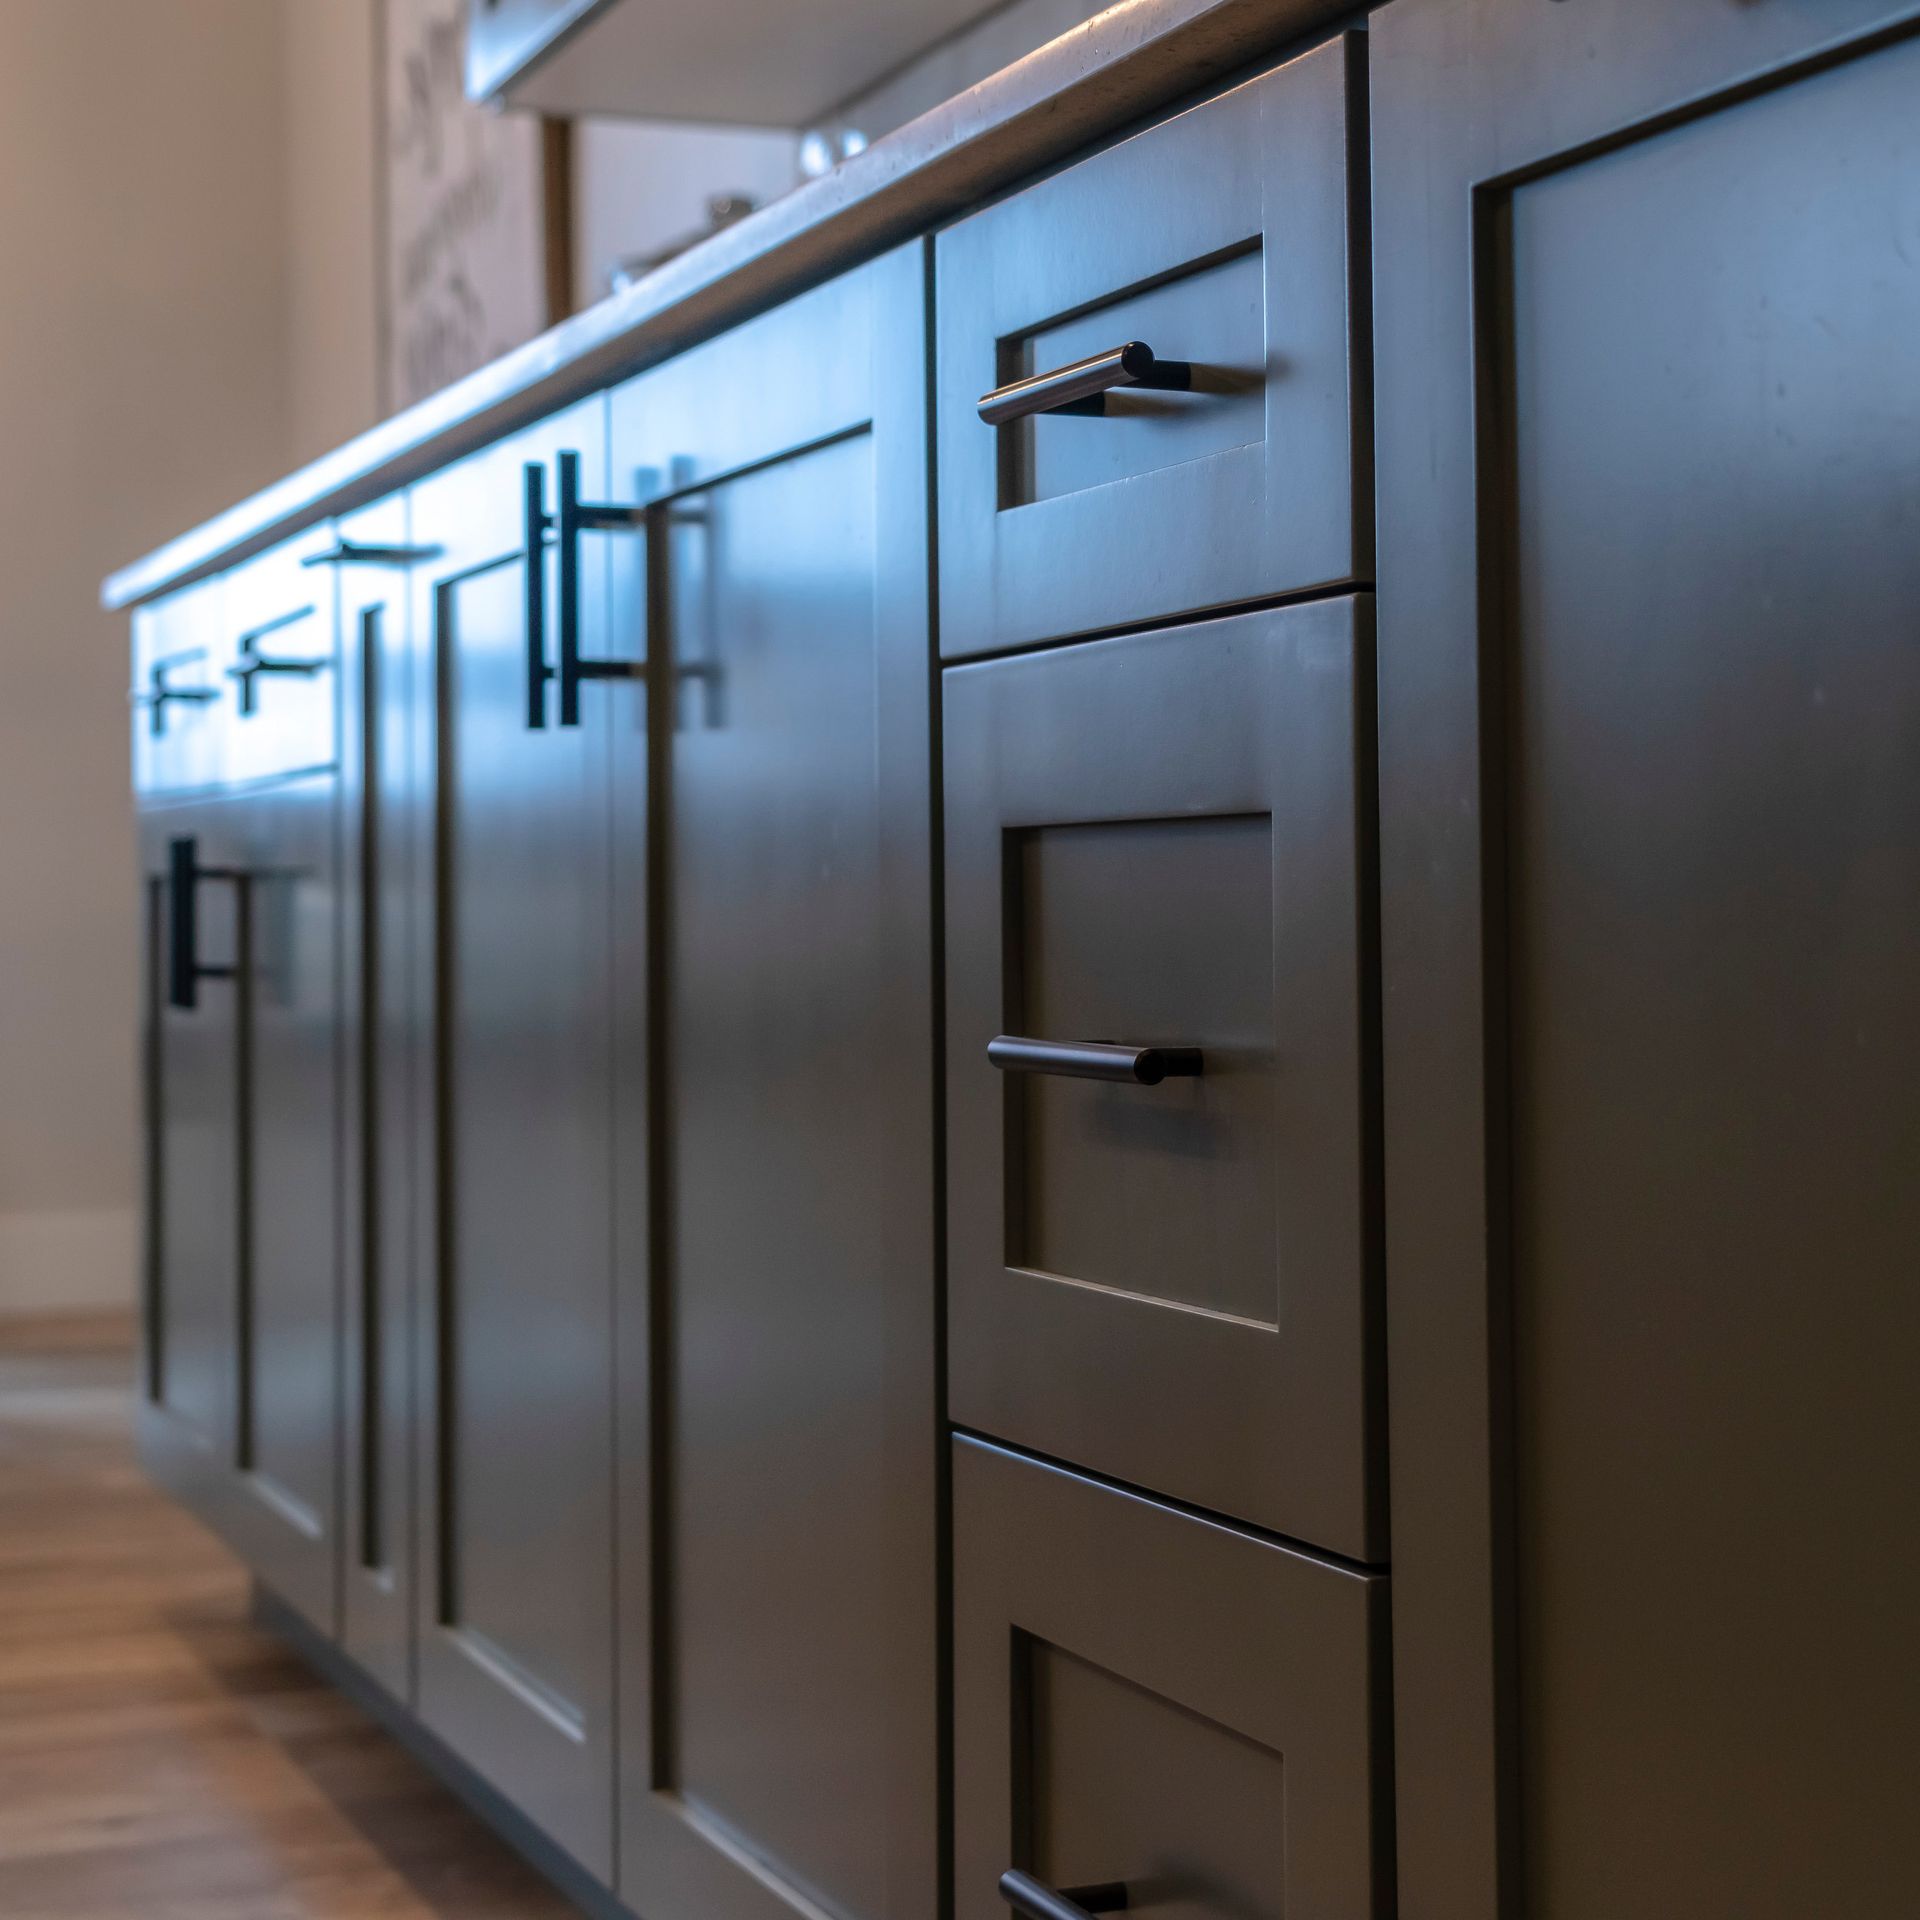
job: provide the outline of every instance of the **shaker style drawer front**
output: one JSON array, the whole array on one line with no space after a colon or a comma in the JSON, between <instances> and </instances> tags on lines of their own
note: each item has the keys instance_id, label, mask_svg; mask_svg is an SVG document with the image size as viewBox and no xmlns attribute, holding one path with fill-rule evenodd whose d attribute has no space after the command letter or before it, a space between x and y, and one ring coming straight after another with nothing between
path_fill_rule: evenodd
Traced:
<instances>
[{"instance_id":1,"label":"shaker style drawer front","mask_svg":"<svg viewBox=\"0 0 1920 1920\"><path fill-rule=\"evenodd\" d=\"M1371 1920L1386 1906L1386 1579L1350 1570L979 1443L959 1440L953 1464L956 1920L1049 1920L1048 1892L1091 1912L1124 1909L1168 1920Z\"/></svg>"},{"instance_id":2,"label":"shaker style drawer front","mask_svg":"<svg viewBox=\"0 0 1920 1920\"><path fill-rule=\"evenodd\" d=\"M221 782L230 732L233 689L224 672L228 657L221 613L223 582L218 576L135 611L132 679L130 693L133 786L140 798L211 788Z\"/></svg>"},{"instance_id":3,"label":"shaker style drawer front","mask_svg":"<svg viewBox=\"0 0 1920 1920\"><path fill-rule=\"evenodd\" d=\"M1349 105L1363 86L1360 39L1350 35L1093 157L955 225L937 241L939 451L942 651L955 657L1160 619L1365 577L1369 573L1366 367L1351 294L1363 266L1364 168Z\"/></svg>"},{"instance_id":4,"label":"shaker style drawer front","mask_svg":"<svg viewBox=\"0 0 1920 1920\"><path fill-rule=\"evenodd\" d=\"M947 670L945 697L950 1205L950 1404L956 1423L1359 1559L1382 1558L1372 1398L1367 929L1371 848L1359 739L1370 723L1371 600L1316 603Z\"/></svg>"},{"instance_id":5,"label":"shaker style drawer front","mask_svg":"<svg viewBox=\"0 0 1920 1920\"><path fill-rule=\"evenodd\" d=\"M336 763L339 695L335 623L335 569L326 562L339 543L331 526L320 526L235 568L227 577L224 610L229 726L228 779L243 781L317 770Z\"/></svg>"}]
</instances>

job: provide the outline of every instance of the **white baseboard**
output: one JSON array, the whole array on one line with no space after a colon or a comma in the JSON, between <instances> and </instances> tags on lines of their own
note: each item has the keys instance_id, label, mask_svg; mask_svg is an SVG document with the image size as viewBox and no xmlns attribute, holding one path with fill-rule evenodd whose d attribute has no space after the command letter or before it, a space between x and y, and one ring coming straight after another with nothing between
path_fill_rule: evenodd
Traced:
<instances>
[{"instance_id":1,"label":"white baseboard","mask_svg":"<svg viewBox=\"0 0 1920 1920\"><path fill-rule=\"evenodd\" d=\"M130 1307L135 1303L138 1253L138 1215L132 1208L0 1213L0 1317Z\"/></svg>"}]
</instances>

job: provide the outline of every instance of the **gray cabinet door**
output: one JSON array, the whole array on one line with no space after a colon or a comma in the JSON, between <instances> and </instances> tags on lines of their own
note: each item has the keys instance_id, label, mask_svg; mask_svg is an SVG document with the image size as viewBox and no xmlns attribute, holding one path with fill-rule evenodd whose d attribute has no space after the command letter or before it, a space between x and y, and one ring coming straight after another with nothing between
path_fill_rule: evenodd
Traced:
<instances>
[{"instance_id":1,"label":"gray cabinet door","mask_svg":"<svg viewBox=\"0 0 1920 1920\"><path fill-rule=\"evenodd\" d=\"M1391 1910L1386 1581L964 1438L954 1457L954 1909L957 1920L1005 1920L998 1880L1011 1868L1057 1891L1122 1884L1128 1911L1163 1920L1379 1920Z\"/></svg>"},{"instance_id":2,"label":"gray cabinet door","mask_svg":"<svg viewBox=\"0 0 1920 1920\"><path fill-rule=\"evenodd\" d=\"M243 884L246 959L240 989L243 1117L239 1209L241 1245L236 1354L236 1475L227 1532L258 1578L326 1635L337 1631L340 1242L342 827L338 751L339 678L333 578L303 563L331 543L324 526L232 570L222 592L234 696L224 757Z\"/></svg>"},{"instance_id":3,"label":"gray cabinet door","mask_svg":"<svg viewBox=\"0 0 1920 1920\"><path fill-rule=\"evenodd\" d=\"M239 1218L242 1246L238 1323L236 1481L229 1533L255 1574L324 1633L336 1631L338 1598L339 1082L339 789L334 773L275 783L227 803L234 813L245 887L247 977L242 985L244 1142Z\"/></svg>"},{"instance_id":4,"label":"gray cabinet door","mask_svg":"<svg viewBox=\"0 0 1920 1920\"><path fill-rule=\"evenodd\" d=\"M592 1873L611 1876L613 1695L610 895L607 755L613 727L634 688L588 686L580 727L560 727L551 684L542 681L544 727L529 727L529 637L551 663L556 639L528 626L524 465L542 464L551 508L559 456L578 454L585 487L605 486L604 401L591 401L426 482L412 494L413 539L443 552L415 573L414 771L422 801L414 859L419 961L415 1009L429 1040L415 1097L420 1206L418 1712L437 1736ZM581 619L586 652L608 651L606 569L597 538L583 561ZM557 557L549 544L536 556L556 611Z\"/></svg>"},{"instance_id":5,"label":"gray cabinet door","mask_svg":"<svg viewBox=\"0 0 1920 1920\"><path fill-rule=\"evenodd\" d=\"M938 1466L933 1219L929 638L927 614L924 249L912 246L615 391L614 496L647 507L655 761L656 1020L648 1049L643 951L622 941L622 1069L638 1077L652 1051L658 1118L647 1153L636 1097L622 1096L622 1898L653 1920L786 1920L828 1912L853 1920L920 1920L938 1909ZM631 804L621 813L621 860L638 858L643 823ZM641 750L623 743L622 780Z\"/></svg>"},{"instance_id":6,"label":"gray cabinet door","mask_svg":"<svg viewBox=\"0 0 1920 1920\"><path fill-rule=\"evenodd\" d=\"M1374 16L1381 505L1380 664L1386 1131L1402 1910L1423 1920L1884 1916L1920 1911L1920 1838L1907 1804L1920 1723L1919 1609L1920 1287L1920 191L1920 13L1910 4L1677 8L1658 0L1522 8L1485 0L1407 0Z\"/></svg>"},{"instance_id":7,"label":"gray cabinet door","mask_svg":"<svg viewBox=\"0 0 1920 1920\"><path fill-rule=\"evenodd\" d=\"M1359 1559L1384 1555L1374 1228L1371 794L1363 775L1371 726L1371 602L1336 600L957 668L945 672L949 1375L955 1422ZM1057 1049L1091 1045L1198 1049L1200 1073L1149 1085L1084 1078ZM1027 1043L1041 1070L997 1067L989 1049L1008 1038Z\"/></svg>"},{"instance_id":8,"label":"gray cabinet door","mask_svg":"<svg viewBox=\"0 0 1920 1920\"><path fill-rule=\"evenodd\" d=\"M949 658L1132 625L1300 590L1366 581L1371 571L1368 367L1357 281L1365 266L1365 167L1360 145L1363 37L1350 34L1073 165L947 229L937 240L941 652ZM995 425L981 418L982 397L1132 343L1192 369L1184 390L1119 389L1082 412L1029 412Z\"/></svg>"},{"instance_id":9,"label":"gray cabinet door","mask_svg":"<svg viewBox=\"0 0 1920 1920\"><path fill-rule=\"evenodd\" d=\"M224 1530L236 1461L241 1248L242 990L234 971L242 958L242 887L232 807L214 801L148 809L140 823L145 1200L142 1392L139 1421L142 1458L156 1478L216 1529ZM175 917L181 910L175 845L191 841L204 874L195 885L193 959L208 972L194 982L192 1006L175 1005Z\"/></svg>"},{"instance_id":10,"label":"gray cabinet door","mask_svg":"<svg viewBox=\"0 0 1920 1920\"><path fill-rule=\"evenodd\" d=\"M344 519L330 553L338 582L342 685L343 860L342 985L343 1164L342 1173L342 1646L397 1699L412 1699L413 1499L414 1215L427 1198L414 1161L413 1103L422 1033L412 1014L416 944L410 572L432 558L431 550L410 546L408 500L402 495Z\"/></svg>"},{"instance_id":11,"label":"gray cabinet door","mask_svg":"<svg viewBox=\"0 0 1920 1920\"><path fill-rule=\"evenodd\" d=\"M146 965L147 1317L143 1452L158 1477L208 1520L255 1574L324 1633L334 1632L337 1613L339 962L340 859L337 780L330 771L147 812L142 825Z\"/></svg>"}]
</instances>

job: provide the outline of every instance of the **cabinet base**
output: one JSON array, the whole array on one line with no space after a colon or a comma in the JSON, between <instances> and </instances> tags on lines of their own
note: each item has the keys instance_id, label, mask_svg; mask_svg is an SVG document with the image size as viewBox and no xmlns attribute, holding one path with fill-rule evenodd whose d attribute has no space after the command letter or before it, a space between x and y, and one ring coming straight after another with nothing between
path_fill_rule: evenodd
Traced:
<instances>
[{"instance_id":1,"label":"cabinet base","mask_svg":"<svg viewBox=\"0 0 1920 1920\"><path fill-rule=\"evenodd\" d=\"M270 1589L257 1580L253 1581L250 1614L255 1624L285 1644L326 1681L372 1717L401 1746L431 1772L589 1920L637 1920L634 1915L411 1715L404 1705L355 1664Z\"/></svg>"}]
</instances>

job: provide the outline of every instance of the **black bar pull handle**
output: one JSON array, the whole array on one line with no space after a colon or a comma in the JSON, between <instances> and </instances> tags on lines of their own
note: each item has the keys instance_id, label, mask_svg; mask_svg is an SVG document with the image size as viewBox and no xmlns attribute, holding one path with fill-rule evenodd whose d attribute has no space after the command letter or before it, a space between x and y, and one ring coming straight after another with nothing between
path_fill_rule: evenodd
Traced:
<instances>
[{"instance_id":1,"label":"black bar pull handle","mask_svg":"<svg viewBox=\"0 0 1920 1920\"><path fill-rule=\"evenodd\" d=\"M405 568L440 557L444 548L428 545L394 545L355 542L342 538L330 549L306 557L300 564L309 569L330 566L363 565Z\"/></svg>"},{"instance_id":2,"label":"black bar pull handle","mask_svg":"<svg viewBox=\"0 0 1920 1920\"><path fill-rule=\"evenodd\" d=\"M202 965L198 957L198 885L205 879L239 880L240 875L232 869L202 867L199 862L197 836L180 836L169 840L168 904L169 920L167 1002L176 1009L192 1011L198 1007L198 986L201 979L234 978L234 968Z\"/></svg>"},{"instance_id":3,"label":"black bar pull handle","mask_svg":"<svg viewBox=\"0 0 1920 1920\"><path fill-rule=\"evenodd\" d=\"M150 667L148 688L133 690L129 695L130 704L149 713L149 733L156 739L167 734L167 712L170 706L180 704L195 706L213 703L220 697L217 690L201 687L173 687L168 676L173 668L204 658L206 650L197 648L157 660Z\"/></svg>"},{"instance_id":4,"label":"black bar pull handle","mask_svg":"<svg viewBox=\"0 0 1920 1920\"><path fill-rule=\"evenodd\" d=\"M526 724L532 731L546 728L545 688L554 673L546 660L546 581L545 550L553 521L546 508L546 471L543 463L533 462L525 465L523 478L526 699Z\"/></svg>"},{"instance_id":5,"label":"black bar pull handle","mask_svg":"<svg viewBox=\"0 0 1920 1920\"><path fill-rule=\"evenodd\" d=\"M198 1004L197 921L198 844L193 837L176 837L169 842L169 878L168 887L169 931L168 1004L178 1009L193 1010Z\"/></svg>"},{"instance_id":6,"label":"black bar pull handle","mask_svg":"<svg viewBox=\"0 0 1920 1920\"><path fill-rule=\"evenodd\" d=\"M585 680L642 678L645 669L636 661L584 658L580 650L580 535L587 531L637 531L645 526L644 509L583 503L580 497L580 455L569 450L558 455L559 681L559 725L576 728L580 723L580 687Z\"/></svg>"},{"instance_id":7,"label":"black bar pull handle","mask_svg":"<svg viewBox=\"0 0 1920 1920\"><path fill-rule=\"evenodd\" d=\"M239 663L228 669L228 675L240 685L239 712L244 717L252 717L258 710L257 678L280 675L311 678L333 666L332 658L326 656L294 658L269 656L260 651L260 641L312 616L316 608L307 605L239 636Z\"/></svg>"},{"instance_id":8,"label":"black bar pull handle","mask_svg":"<svg viewBox=\"0 0 1920 1920\"><path fill-rule=\"evenodd\" d=\"M547 513L545 465L533 462L525 468L527 678L527 725L534 730L546 727L546 682L559 680L558 726L580 725L580 687L587 680L637 678L645 673L639 662L585 658L581 652L580 536L586 531L635 531L647 523L644 509L582 502L580 486L580 457L577 451L562 451L557 458L557 512ZM545 545L551 531L557 551L558 667L547 665L545 649L546 609Z\"/></svg>"},{"instance_id":9,"label":"black bar pull handle","mask_svg":"<svg viewBox=\"0 0 1920 1920\"><path fill-rule=\"evenodd\" d=\"M1153 1086L1170 1077L1195 1077L1203 1073L1203 1054L1199 1048L1180 1046L1135 1046L1108 1043L1060 1042L1001 1034L988 1043L987 1056L993 1066L1003 1071L1040 1073Z\"/></svg>"},{"instance_id":10,"label":"black bar pull handle","mask_svg":"<svg viewBox=\"0 0 1920 1920\"><path fill-rule=\"evenodd\" d=\"M998 1886L1001 1899L1025 1920L1086 1920L1093 1914L1126 1911L1130 1903L1125 1882L1108 1882L1055 1890L1016 1868L1002 1874Z\"/></svg>"},{"instance_id":11,"label":"black bar pull handle","mask_svg":"<svg viewBox=\"0 0 1920 1920\"><path fill-rule=\"evenodd\" d=\"M978 415L986 425L998 427L1036 414L1068 412L1098 415L1105 412L1105 394L1123 388L1182 391L1192 387L1192 363L1158 359L1148 344L1132 340L1120 346L1052 370L1017 379L980 397Z\"/></svg>"}]
</instances>

